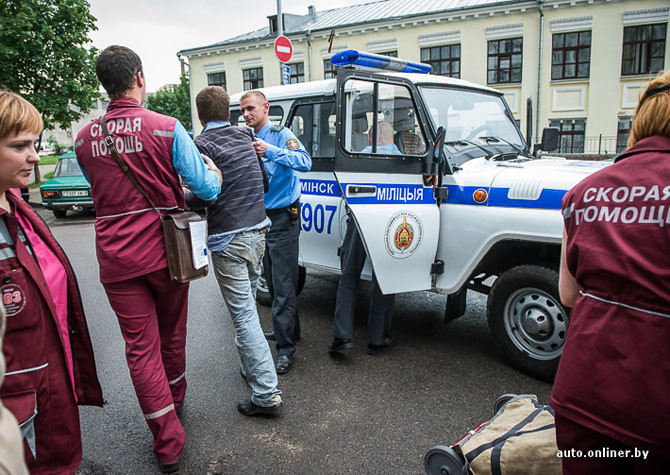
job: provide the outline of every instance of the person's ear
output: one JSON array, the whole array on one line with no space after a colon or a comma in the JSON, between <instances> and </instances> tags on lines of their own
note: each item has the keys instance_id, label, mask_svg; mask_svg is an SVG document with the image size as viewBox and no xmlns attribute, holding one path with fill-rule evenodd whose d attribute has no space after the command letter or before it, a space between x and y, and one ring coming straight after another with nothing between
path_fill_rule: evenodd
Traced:
<instances>
[{"instance_id":1,"label":"person's ear","mask_svg":"<svg viewBox=\"0 0 670 475\"><path fill-rule=\"evenodd\" d=\"M265 102L263 105L263 109L264 113L268 113L270 106L269 102Z\"/></svg>"},{"instance_id":2,"label":"person's ear","mask_svg":"<svg viewBox=\"0 0 670 475\"><path fill-rule=\"evenodd\" d=\"M141 89L144 86L145 80L144 76L142 71L140 71L135 75L136 83L137 87Z\"/></svg>"}]
</instances>

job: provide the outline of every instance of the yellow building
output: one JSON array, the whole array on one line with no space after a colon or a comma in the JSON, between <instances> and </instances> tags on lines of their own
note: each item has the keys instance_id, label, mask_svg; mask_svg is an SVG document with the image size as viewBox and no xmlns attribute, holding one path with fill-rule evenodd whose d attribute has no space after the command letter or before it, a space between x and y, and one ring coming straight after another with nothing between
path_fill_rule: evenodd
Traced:
<instances>
[{"instance_id":1,"label":"yellow building","mask_svg":"<svg viewBox=\"0 0 670 475\"><path fill-rule=\"evenodd\" d=\"M502 91L524 134L527 130L527 110L531 109L533 140L538 142L538 130L550 125L561 128L561 153L613 153L624 145L640 89L654 74L670 66L668 27L670 12L669 0L508 0L502 1L468 0L381 0L359 5L317 12L310 6L304 15L284 14L284 33L292 41L294 53L290 63L291 83L335 77L329 59L333 53L347 49L357 49L432 64L434 73L457 77L496 88ZM276 15L269 17L267 27L214 44L180 51L189 60L192 99L206 85L222 85L230 94L249 89L277 85L281 83L280 64L274 53L274 40L277 36ZM196 131L201 130L192 104Z\"/></svg>"}]
</instances>

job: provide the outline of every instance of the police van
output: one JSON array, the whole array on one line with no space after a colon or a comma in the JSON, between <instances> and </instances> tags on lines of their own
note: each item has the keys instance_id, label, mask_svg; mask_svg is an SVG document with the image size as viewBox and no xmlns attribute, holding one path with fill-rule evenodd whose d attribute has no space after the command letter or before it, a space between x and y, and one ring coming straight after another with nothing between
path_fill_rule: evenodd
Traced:
<instances>
[{"instance_id":1,"label":"police van","mask_svg":"<svg viewBox=\"0 0 670 475\"><path fill-rule=\"evenodd\" d=\"M467 290L488 294L487 317L493 337L513 364L526 373L545 380L553 379L566 336L569 311L561 305L557 287L562 228L561 199L568 189L603 165L598 163L532 156L500 91L469 82L425 73L424 65L350 50L336 54L331 61L338 66L337 78L262 89L270 104L270 120L291 129L312 157L312 171L302 174L300 266L339 273L338 249L344 236L348 209L365 243L368 259L364 273L369 278L373 267L383 293L398 293L428 290L447 295L446 322L465 314ZM244 125L238 105L242 93L231 96L231 123Z\"/></svg>"}]
</instances>

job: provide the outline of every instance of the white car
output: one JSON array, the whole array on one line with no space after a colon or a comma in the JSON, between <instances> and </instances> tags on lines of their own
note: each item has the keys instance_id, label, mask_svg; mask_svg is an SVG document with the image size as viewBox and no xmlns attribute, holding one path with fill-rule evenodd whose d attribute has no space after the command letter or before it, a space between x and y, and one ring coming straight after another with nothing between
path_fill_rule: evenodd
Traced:
<instances>
[{"instance_id":1,"label":"white car","mask_svg":"<svg viewBox=\"0 0 670 475\"><path fill-rule=\"evenodd\" d=\"M447 322L464 314L468 289L488 295L487 316L492 335L513 364L528 374L548 381L553 378L566 336L569 313L560 303L557 287L562 228L561 199L568 189L605 164L596 162L534 157L527 147L500 92L462 80L424 74L340 68L335 79L262 89L270 104L271 119L291 129L313 157L312 171L302 174L300 265L339 273L338 249L345 234L346 212L349 208L368 252L367 277L372 266L384 294L428 290L448 295L445 318ZM242 124L238 94L231 97L231 123ZM259 300L269 297L259 291Z\"/></svg>"}]
</instances>

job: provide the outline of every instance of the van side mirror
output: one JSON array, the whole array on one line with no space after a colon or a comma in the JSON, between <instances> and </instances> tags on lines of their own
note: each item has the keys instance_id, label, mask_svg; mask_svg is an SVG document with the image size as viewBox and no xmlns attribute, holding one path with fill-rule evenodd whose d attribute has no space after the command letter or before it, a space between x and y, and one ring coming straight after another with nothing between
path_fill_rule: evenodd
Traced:
<instances>
[{"instance_id":1,"label":"van side mirror","mask_svg":"<svg viewBox=\"0 0 670 475\"><path fill-rule=\"evenodd\" d=\"M549 152L555 151L558 149L559 141L559 129L555 127L547 127L543 129L541 144L540 143L540 148L542 151Z\"/></svg>"},{"instance_id":2,"label":"van side mirror","mask_svg":"<svg viewBox=\"0 0 670 475\"><path fill-rule=\"evenodd\" d=\"M449 174L453 173L452 169L444 152L444 147L446 135L446 129L443 127L439 127L437 131L435 142L433 147L431 147L424 163L423 171L424 177L424 183L428 186L428 181L434 176L441 177L442 174Z\"/></svg>"}]
</instances>

